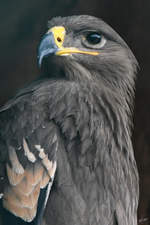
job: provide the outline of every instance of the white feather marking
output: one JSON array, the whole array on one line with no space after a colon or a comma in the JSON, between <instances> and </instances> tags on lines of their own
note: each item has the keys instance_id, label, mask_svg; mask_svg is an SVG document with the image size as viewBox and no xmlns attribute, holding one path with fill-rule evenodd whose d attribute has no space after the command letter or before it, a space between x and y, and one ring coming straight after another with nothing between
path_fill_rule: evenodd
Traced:
<instances>
[{"instance_id":1,"label":"white feather marking","mask_svg":"<svg viewBox=\"0 0 150 225\"><path fill-rule=\"evenodd\" d=\"M56 133L53 138L52 143L56 142L57 138Z\"/></svg>"},{"instance_id":2,"label":"white feather marking","mask_svg":"<svg viewBox=\"0 0 150 225\"><path fill-rule=\"evenodd\" d=\"M35 145L35 147L39 152L39 156L42 160L42 163L47 170L49 175L53 172L50 171L53 171L53 164L54 166L53 162L48 159L48 155L44 153L44 149L40 147L42 146L39 145Z\"/></svg>"},{"instance_id":3,"label":"white feather marking","mask_svg":"<svg viewBox=\"0 0 150 225\"><path fill-rule=\"evenodd\" d=\"M48 155L44 153L44 149L40 147L42 146L39 145L35 145L35 147L39 152L39 156L42 160L42 163L47 170L49 175L51 178L52 179L55 173L56 169L56 160L54 163L48 159ZM55 137L55 141L56 139L58 137ZM56 148L58 147L56 144Z\"/></svg>"},{"instance_id":4,"label":"white feather marking","mask_svg":"<svg viewBox=\"0 0 150 225\"><path fill-rule=\"evenodd\" d=\"M58 141L56 144L56 153L58 149Z\"/></svg>"},{"instance_id":5,"label":"white feather marking","mask_svg":"<svg viewBox=\"0 0 150 225\"><path fill-rule=\"evenodd\" d=\"M35 148L40 152L41 150L41 148L43 152L43 149L41 147L40 145L35 145Z\"/></svg>"},{"instance_id":6,"label":"white feather marking","mask_svg":"<svg viewBox=\"0 0 150 225\"><path fill-rule=\"evenodd\" d=\"M28 159L30 161L33 163L36 161L36 158L32 152L31 152L25 139L23 137L23 146L25 155Z\"/></svg>"},{"instance_id":7,"label":"white feather marking","mask_svg":"<svg viewBox=\"0 0 150 225\"><path fill-rule=\"evenodd\" d=\"M23 174L24 173L24 169L20 163L17 156L15 149L11 146L9 146L9 151L8 152L9 156L9 160L10 160L13 171L14 171L18 174Z\"/></svg>"},{"instance_id":8,"label":"white feather marking","mask_svg":"<svg viewBox=\"0 0 150 225\"><path fill-rule=\"evenodd\" d=\"M0 193L0 200L3 196L3 193Z\"/></svg>"},{"instance_id":9,"label":"white feather marking","mask_svg":"<svg viewBox=\"0 0 150 225\"><path fill-rule=\"evenodd\" d=\"M42 160L42 163L48 171L51 170L53 165L52 161L49 160L47 156Z\"/></svg>"},{"instance_id":10,"label":"white feather marking","mask_svg":"<svg viewBox=\"0 0 150 225\"><path fill-rule=\"evenodd\" d=\"M46 155L44 152L44 149L40 147L42 146L39 145L35 145L35 147L39 152L39 156L42 160L43 159L47 156Z\"/></svg>"},{"instance_id":11,"label":"white feather marking","mask_svg":"<svg viewBox=\"0 0 150 225\"><path fill-rule=\"evenodd\" d=\"M52 143L55 143L56 142L56 153L58 149L58 141L57 141L57 135L55 134L52 141ZM56 141L57 141L57 142Z\"/></svg>"},{"instance_id":12,"label":"white feather marking","mask_svg":"<svg viewBox=\"0 0 150 225\"><path fill-rule=\"evenodd\" d=\"M50 173L51 178L53 179L54 177L57 165L56 160L53 164L52 169Z\"/></svg>"},{"instance_id":13,"label":"white feather marking","mask_svg":"<svg viewBox=\"0 0 150 225\"><path fill-rule=\"evenodd\" d=\"M46 206L47 202L50 192L52 184L52 182L49 182L46 193L46 195L44 203L44 209Z\"/></svg>"},{"instance_id":14,"label":"white feather marking","mask_svg":"<svg viewBox=\"0 0 150 225\"><path fill-rule=\"evenodd\" d=\"M42 153L42 150L39 154L39 157L42 159L44 159L46 156L44 152L44 150Z\"/></svg>"},{"instance_id":15,"label":"white feather marking","mask_svg":"<svg viewBox=\"0 0 150 225\"><path fill-rule=\"evenodd\" d=\"M44 203L44 207L45 209L48 199L50 193L51 187L53 183L55 173L54 172L53 177L51 177L52 180L53 181L49 182L46 193L46 197ZM56 170L56 162L54 162L53 166L55 163L55 172Z\"/></svg>"}]
</instances>

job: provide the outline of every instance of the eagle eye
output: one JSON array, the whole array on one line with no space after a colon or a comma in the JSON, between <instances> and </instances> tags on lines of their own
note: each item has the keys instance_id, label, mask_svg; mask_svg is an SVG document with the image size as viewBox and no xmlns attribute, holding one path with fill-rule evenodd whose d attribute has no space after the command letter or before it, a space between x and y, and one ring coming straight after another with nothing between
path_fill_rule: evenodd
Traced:
<instances>
[{"instance_id":1,"label":"eagle eye","mask_svg":"<svg viewBox=\"0 0 150 225\"><path fill-rule=\"evenodd\" d=\"M102 36L100 34L96 33L91 33L87 35L86 38L87 42L90 44L95 45L101 42L102 38Z\"/></svg>"},{"instance_id":2,"label":"eagle eye","mask_svg":"<svg viewBox=\"0 0 150 225\"><path fill-rule=\"evenodd\" d=\"M87 33L83 36L82 40L82 44L86 47L89 48L98 49L102 48L105 44L106 42L106 40L104 36L96 32L92 31Z\"/></svg>"}]
</instances>

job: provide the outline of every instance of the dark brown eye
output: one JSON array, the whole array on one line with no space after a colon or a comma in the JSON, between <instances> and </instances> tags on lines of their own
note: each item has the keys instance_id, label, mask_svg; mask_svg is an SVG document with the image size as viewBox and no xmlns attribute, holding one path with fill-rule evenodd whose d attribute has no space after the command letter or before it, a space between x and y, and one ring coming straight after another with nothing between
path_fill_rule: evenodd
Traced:
<instances>
[{"instance_id":1,"label":"dark brown eye","mask_svg":"<svg viewBox=\"0 0 150 225\"><path fill-rule=\"evenodd\" d=\"M87 35L86 38L86 39L89 44L94 45L99 44L102 40L102 36L100 34L96 33L91 33Z\"/></svg>"},{"instance_id":2,"label":"dark brown eye","mask_svg":"<svg viewBox=\"0 0 150 225\"><path fill-rule=\"evenodd\" d=\"M105 36L97 32L93 31L85 31L85 33L83 33L82 40L82 45L87 48L94 49L99 49L103 48L107 41L105 37L103 37Z\"/></svg>"}]
</instances>

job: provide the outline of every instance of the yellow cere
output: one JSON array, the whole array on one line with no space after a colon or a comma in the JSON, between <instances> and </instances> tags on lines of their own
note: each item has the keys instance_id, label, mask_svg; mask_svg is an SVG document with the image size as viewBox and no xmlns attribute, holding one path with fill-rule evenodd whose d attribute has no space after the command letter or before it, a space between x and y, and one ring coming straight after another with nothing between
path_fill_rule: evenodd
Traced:
<instances>
[{"instance_id":1,"label":"yellow cere","mask_svg":"<svg viewBox=\"0 0 150 225\"><path fill-rule=\"evenodd\" d=\"M65 28L62 26L56 26L54 27L47 31L49 32L47 33L52 32L54 37L55 43L56 44L58 48L62 48L66 32Z\"/></svg>"},{"instance_id":2,"label":"yellow cere","mask_svg":"<svg viewBox=\"0 0 150 225\"><path fill-rule=\"evenodd\" d=\"M68 47L63 47L63 45L65 37L66 31L64 27L62 26L56 26L48 30L48 34L50 32L52 32L54 37L55 43L57 45L58 49L55 54L59 56L70 55L72 55L74 53L84 54L91 55L95 56L100 54L99 52L95 51L88 51L77 49L79 48L72 47L66 48Z\"/></svg>"}]
</instances>

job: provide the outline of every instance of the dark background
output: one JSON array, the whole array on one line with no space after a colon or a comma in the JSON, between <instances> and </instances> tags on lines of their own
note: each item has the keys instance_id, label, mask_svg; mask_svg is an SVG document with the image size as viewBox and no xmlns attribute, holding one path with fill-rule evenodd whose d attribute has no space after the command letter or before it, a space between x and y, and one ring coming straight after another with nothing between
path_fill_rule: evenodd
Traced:
<instances>
[{"instance_id":1,"label":"dark background","mask_svg":"<svg viewBox=\"0 0 150 225\"><path fill-rule=\"evenodd\" d=\"M63 16L75 14L88 14L97 16L102 18L112 26L125 40L129 45L138 59L140 66L136 88L136 101L134 117L134 125L133 140L136 157L140 175L140 191L139 220L139 224L149 225L150 221L146 221L150 216L150 76L149 72L150 68L150 0L61 0L23 0L25 1L15 0L11 1L7 0L0 1L0 103L1 105L13 95L17 89L22 87L27 83L36 78L39 73L36 62L36 49L41 36L43 35L46 30L47 22L51 17L59 15Z\"/></svg>"}]
</instances>

